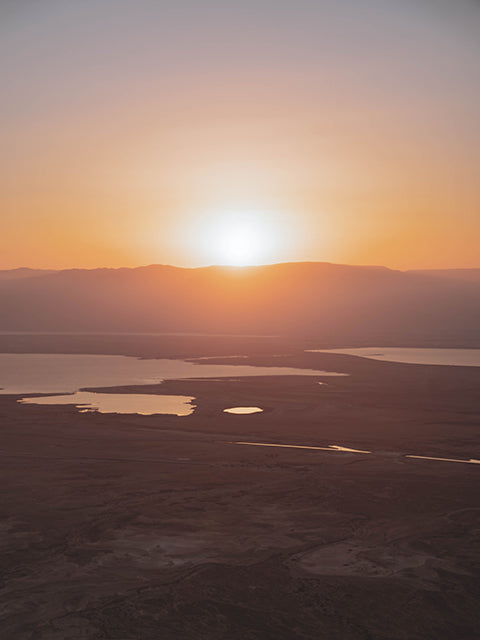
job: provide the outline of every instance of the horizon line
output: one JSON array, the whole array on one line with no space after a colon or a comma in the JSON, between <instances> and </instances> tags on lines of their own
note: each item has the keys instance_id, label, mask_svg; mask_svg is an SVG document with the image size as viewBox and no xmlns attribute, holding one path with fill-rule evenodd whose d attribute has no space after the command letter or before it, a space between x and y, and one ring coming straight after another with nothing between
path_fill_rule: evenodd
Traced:
<instances>
[{"instance_id":1,"label":"horizon line","mask_svg":"<svg viewBox=\"0 0 480 640\"><path fill-rule=\"evenodd\" d=\"M465 271L480 269L480 266L464 267L438 267L402 268L390 267L380 264L362 264L335 262L320 260L290 260L276 262L240 265L215 263L206 265L188 266L160 263L141 264L134 266L120 266L116 267L106 266L84 267L27 267L23 266L0 268L0 272L29 271L41 271L58 273L68 271L85 271L108 270L114 271L144 269L155 267L161 267L193 271L194 270L218 268L233 270L243 270L286 265L317 264L337 266L379 269L402 272L419 271L448 271L452 270Z\"/></svg>"}]
</instances>

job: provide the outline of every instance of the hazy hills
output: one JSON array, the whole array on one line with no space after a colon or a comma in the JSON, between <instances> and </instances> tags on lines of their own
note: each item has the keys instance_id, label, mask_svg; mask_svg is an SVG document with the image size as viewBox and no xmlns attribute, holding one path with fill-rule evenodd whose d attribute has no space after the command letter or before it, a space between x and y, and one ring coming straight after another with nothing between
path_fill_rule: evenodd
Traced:
<instances>
[{"instance_id":1,"label":"hazy hills","mask_svg":"<svg viewBox=\"0 0 480 640\"><path fill-rule=\"evenodd\" d=\"M278 334L318 340L325 344L342 342L422 345L480 346L480 269L402 272L380 267L363 267L322 263L284 263L273 265L243 268L227 267L212 267L188 269L159 265L138 268L50 271L15 270L15 276L0 271L0 331L129 332L184 332Z\"/></svg>"},{"instance_id":2,"label":"hazy hills","mask_svg":"<svg viewBox=\"0 0 480 640\"><path fill-rule=\"evenodd\" d=\"M427 270L413 270L408 273L433 276L451 280L480 283L480 268L472 268L468 269L449 269Z\"/></svg>"},{"instance_id":3,"label":"hazy hills","mask_svg":"<svg viewBox=\"0 0 480 640\"><path fill-rule=\"evenodd\" d=\"M50 274L55 272L55 270L34 269L28 268L15 268L17 269L0 270L0 280L15 280L24 278L41 276Z\"/></svg>"}]
</instances>

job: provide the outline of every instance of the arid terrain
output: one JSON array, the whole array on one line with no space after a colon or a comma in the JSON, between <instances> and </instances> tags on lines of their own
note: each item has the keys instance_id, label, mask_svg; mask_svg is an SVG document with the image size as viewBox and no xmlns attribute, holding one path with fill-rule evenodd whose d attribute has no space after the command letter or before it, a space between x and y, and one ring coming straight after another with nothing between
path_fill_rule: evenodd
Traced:
<instances>
[{"instance_id":1,"label":"arid terrain","mask_svg":"<svg viewBox=\"0 0 480 640\"><path fill-rule=\"evenodd\" d=\"M53 353L96 353L185 358L237 355L240 363L335 370L350 376L178 380L121 391L194 395L197 408L190 417L81 413L72 406L19 405L15 396L0 395L1 461L1 582L0 637L9 640L469 640L480 637L480 465L405 458L405 454L470 460L480 458L480 368L409 365L303 351L308 345L272 338L177 336L0 336L0 352ZM362 453L252 446L236 442L347 447L373 453ZM241 416L224 414L223 409L237 405L260 406L264 413Z\"/></svg>"}]
</instances>

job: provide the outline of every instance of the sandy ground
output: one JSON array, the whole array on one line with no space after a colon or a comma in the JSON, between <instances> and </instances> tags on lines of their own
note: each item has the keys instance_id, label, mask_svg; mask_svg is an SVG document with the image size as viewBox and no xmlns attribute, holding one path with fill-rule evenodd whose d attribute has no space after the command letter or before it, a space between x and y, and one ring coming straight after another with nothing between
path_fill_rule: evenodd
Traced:
<instances>
[{"instance_id":1,"label":"sandy ground","mask_svg":"<svg viewBox=\"0 0 480 640\"><path fill-rule=\"evenodd\" d=\"M242 345L189 339L189 344L172 338L163 352L157 343L151 355L224 355L228 347L254 364L330 368L352 375L340 378L308 378L170 381L141 391L196 396L198 409L192 416L124 416L79 413L74 407L19 405L13 396L0 396L1 454L1 564L0 637L15 640L132 639L279 640L358 640L474 639L480 637L480 533L480 466L403 458L403 453L458 458L480 458L480 369L400 365L332 355L303 354L297 346L243 340ZM239 441L325 446L333 444L373 451L372 455L236 445ZM117 338L116 352L147 356L145 343ZM242 416L223 414L223 408L242 404L265 407L265 413ZM101 338L94 343L70 338L71 351L101 352ZM36 339L30 338L21 345L3 344L4 350L31 351ZM57 349L69 350L66 337ZM38 337L37 350L47 350Z\"/></svg>"}]
</instances>

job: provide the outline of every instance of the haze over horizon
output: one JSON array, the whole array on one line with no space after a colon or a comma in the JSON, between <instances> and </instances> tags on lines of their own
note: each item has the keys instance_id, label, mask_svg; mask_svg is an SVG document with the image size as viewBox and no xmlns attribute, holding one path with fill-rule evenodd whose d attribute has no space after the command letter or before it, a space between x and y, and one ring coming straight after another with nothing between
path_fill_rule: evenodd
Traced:
<instances>
[{"instance_id":1,"label":"haze over horizon","mask_svg":"<svg viewBox=\"0 0 480 640\"><path fill-rule=\"evenodd\" d=\"M477 167L480 163L480 38L480 5L469 1L323 0L221 2L217 0L180 0L176 3L118 0L46 0L40 3L3 2L0 8L1 54L0 80L6 89L0 126L4 141L1 159L1 269L24 267L53 269L133 266L158 263L189 267L216 264L265 264L306 261L378 265L401 269L479 267L480 220Z\"/></svg>"},{"instance_id":2,"label":"haze over horizon","mask_svg":"<svg viewBox=\"0 0 480 640\"><path fill-rule=\"evenodd\" d=\"M6 274L16 272L50 273L64 271L84 271L107 270L126 270L147 269L153 267L171 267L175 269L194 270L199 270L212 268L227 269L246 271L253 268L266 267L273 267L285 265L297 265L308 264L329 265L337 267L359 267L375 269L384 269L392 271L409 272L446 272L480 272L480 267L450 267L417 269L401 268L395 268L380 264L355 264L339 263L322 260L292 260L290 261L283 261L263 263L264 262L246 264L216 263L189 266L169 264L159 262L147 264L117 265L117 266L102 265L86 267L78 266L54 268L50 268L42 266L36 267L28 267L22 266L0 269L0 273Z\"/></svg>"}]
</instances>

